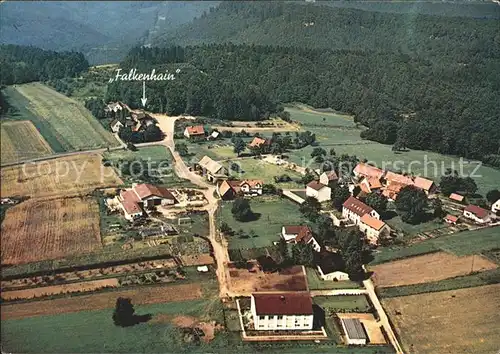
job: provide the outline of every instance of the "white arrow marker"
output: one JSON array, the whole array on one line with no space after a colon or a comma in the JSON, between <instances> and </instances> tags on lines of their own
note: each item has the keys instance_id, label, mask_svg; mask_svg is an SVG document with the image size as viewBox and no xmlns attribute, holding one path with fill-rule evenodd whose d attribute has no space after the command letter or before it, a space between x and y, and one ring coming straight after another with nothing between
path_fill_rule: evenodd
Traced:
<instances>
[{"instance_id":1,"label":"white arrow marker","mask_svg":"<svg viewBox=\"0 0 500 354\"><path fill-rule=\"evenodd\" d=\"M142 96L141 100L143 107L145 107L147 100L147 98L145 96L145 81L143 81L143 98Z\"/></svg>"}]
</instances>

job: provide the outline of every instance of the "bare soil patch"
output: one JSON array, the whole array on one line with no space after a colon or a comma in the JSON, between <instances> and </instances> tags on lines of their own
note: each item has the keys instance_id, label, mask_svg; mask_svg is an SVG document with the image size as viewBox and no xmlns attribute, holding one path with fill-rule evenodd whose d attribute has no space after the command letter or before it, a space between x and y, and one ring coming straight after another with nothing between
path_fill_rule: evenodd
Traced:
<instances>
[{"instance_id":1,"label":"bare soil patch","mask_svg":"<svg viewBox=\"0 0 500 354\"><path fill-rule=\"evenodd\" d=\"M185 255L181 256L181 260L184 266L197 266L214 264L215 263L213 257L209 254L199 254L195 255Z\"/></svg>"},{"instance_id":2,"label":"bare soil patch","mask_svg":"<svg viewBox=\"0 0 500 354\"><path fill-rule=\"evenodd\" d=\"M2 182L1 185L1 193L2 197L16 196L43 197L65 196L79 194L86 194L98 188L118 186L123 184L122 180L117 176L112 167L105 167L101 165L102 157L98 154L80 154L72 156L59 158L38 162L3 168L0 172Z\"/></svg>"},{"instance_id":3,"label":"bare soil patch","mask_svg":"<svg viewBox=\"0 0 500 354\"><path fill-rule=\"evenodd\" d=\"M423 283L441 280L448 278L465 275L474 272L478 272L497 268L495 263L481 256L476 255L459 257L455 255L444 252L433 253L381 264L368 268L375 273L373 278L376 285L382 287L398 286L405 285Z\"/></svg>"},{"instance_id":4,"label":"bare soil patch","mask_svg":"<svg viewBox=\"0 0 500 354\"><path fill-rule=\"evenodd\" d=\"M1 305L1 318L2 320L66 313L114 308L117 297L123 297L130 298L135 305L151 304L160 303L193 300L198 299L202 297L202 290L200 284L184 284L180 285L173 285L142 287L134 289L119 291L112 291L89 295L75 296L73 297L41 301L33 301L29 303Z\"/></svg>"},{"instance_id":5,"label":"bare soil patch","mask_svg":"<svg viewBox=\"0 0 500 354\"><path fill-rule=\"evenodd\" d=\"M307 290L307 282L301 266L295 266L284 270L280 272L271 273L260 271L251 272L245 269L230 269L229 276L230 291L240 294L250 294L256 291L303 291Z\"/></svg>"},{"instance_id":6,"label":"bare soil patch","mask_svg":"<svg viewBox=\"0 0 500 354\"><path fill-rule=\"evenodd\" d=\"M496 353L500 347L500 338L498 334L500 330L500 313L497 308L500 301L500 284L479 287L392 298L381 300L402 341L405 353Z\"/></svg>"},{"instance_id":7,"label":"bare soil patch","mask_svg":"<svg viewBox=\"0 0 500 354\"><path fill-rule=\"evenodd\" d=\"M111 279L106 279L83 282L35 288L31 289L8 291L2 291L1 296L2 300L30 299L45 296L55 295L69 293L83 292L92 291L105 288L114 288L119 286L118 278L109 278Z\"/></svg>"},{"instance_id":8,"label":"bare soil patch","mask_svg":"<svg viewBox=\"0 0 500 354\"><path fill-rule=\"evenodd\" d=\"M2 264L18 264L50 259L60 258L70 255L94 251L102 247L100 238L99 211L97 201L91 198L77 198L71 198L48 200L29 200L8 209L1 227L1 258Z\"/></svg>"}]
</instances>

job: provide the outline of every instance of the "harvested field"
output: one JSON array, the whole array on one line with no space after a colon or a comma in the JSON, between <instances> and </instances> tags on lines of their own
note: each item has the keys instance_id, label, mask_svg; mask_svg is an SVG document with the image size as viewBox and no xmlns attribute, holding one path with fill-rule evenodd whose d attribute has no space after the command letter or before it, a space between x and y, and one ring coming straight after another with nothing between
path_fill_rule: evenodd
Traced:
<instances>
[{"instance_id":1,"label":"harvested field","mask_svg":"<svg viewBox=\"0 0 500 354\"><path fill-rule=\"evenodd\" d=\"M1 320L39 316L56 314L114 308L117 297L123 297L130 298L135 305L155 304L160 303L193 300L198 299L202 297L202 290L200 284L185 284L181 285L173 285L142 287L135 289L119 291L111 291L97 294L77 296L72 297L41 301L35 301L21 304L1 305Z\"/></svg>"},{"instance_id":2,"label":"harvested field","mask_svg":"<svg viewBox=\"0 0 500 354\"><path fill-rule=\"evenodd\" d=\"M31 299L46 296L70 293L92 291L105 288L115 287L119 287L118 279L114 278L107 279L68 284L53 286L42 287L30 289L11 291L2 291L1 296L2 300Z\"/></svg>"},{"instance_id":3,"label":"harvested field","mask_svg":"<svg viewBox=\"0 0 500 354\"><path fill-rule=\"evenodd\" d=\"M306 278L301 266L296 266L284 270L280 272L271 273L261 272L263 271L250 272L245 269L229 269L229 286L231 291L243 295L249 295L253 292L258 291L303 291L307 290L307 285Z\"/></svg>"},{"instance_id":4,"label":"harvested field","mask_svg":"<svg viewBox=\"0 0 500 354\"><path fill-rule=\"evenodd\" d=\"M98 204L93 198L71 198L48 200L29 200L8 209L1 227L1 258L2 264L19 264L64 257L78 253L79 254L96 250L101 248Z\"/></svg>"},{"instance_id":5,"label":"harvested field","mask_svg":"<svg viewBox=\"0 0 500 354\"><path fill-rule=\"evenodd\" d=\"M111 167L104 167L101 163L102 157L97 154L80 154L78 155L60 158L17 166L2 168L0 172L2 182L1 187L1 193L2 197L16 196L45 197L63 196L81 193L89 193L97 188L101 188L121 185L123 183Z\"/></svg>"},{"instance_id":6,"label":"harvested field","mask_svg":"<svg viewBox=\"0 0 500 354\"><path fill-rule=\"evenodd\" d=\"M1 135L0 143L1 142L0 150L1 156L0 160L2 164L10 163L42 157L51 155L53 152L51 148L35 127L31 121L19 121L17 122L8 122L2 123L0 127Z\"/></svg>"},{"instance_id":7,"label":"harvested field","mask_svg":"<svg viewBox=\"0 0 500 354\"><path fill-rule=\"evenodd\" d=\"M500 284L472 288L407 296L381 300L383 305L391 319L402 341L404 352L409 353L496 353L500 347L500 338L498 334L500 330L500 313L497 308L500 301Z\"/></svg>"},{"instance_id":8,"label":"harvested field","mask_svg":"<svg viewBox=\"0 0 500 354\"><path fill-rule=\"evenodd\" d=\"M406 259L386 263L371 267L368 269L374 272L374 281L377 286L382 287L398 286L436 281L468 274L472 272L478 272L497 268L495 263L481 256L464 256L460 257L444 252L437 252L420 256L411 257Z\"/></svg>"},{"instance_id":9,"label":"harvested field","mask_svg":"<svg viewBox=\"0 0 500 354\"><path fill-rule=\"evenodd\" d=\"M386 340L382 331L380 323L377 322L373 314L369 313L337 313L337 315L340 319L345 318L356 318L360 320L364 327L367 333L369 340L369 344L386 344Z\"/></svg>"}]
</instances>

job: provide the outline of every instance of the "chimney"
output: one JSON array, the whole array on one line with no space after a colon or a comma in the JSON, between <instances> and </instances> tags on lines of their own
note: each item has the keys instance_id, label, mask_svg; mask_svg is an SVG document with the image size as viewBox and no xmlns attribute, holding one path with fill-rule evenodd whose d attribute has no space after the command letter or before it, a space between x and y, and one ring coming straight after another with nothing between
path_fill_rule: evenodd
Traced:
<instances>
[{"instance_id":1,"label":"chimney","mask_svg":"<svg viewBox=\"0 0 500 354\"><path fill-rule=\"evenodd\" d=\"M283 295L281 295L280 298L281 301L285 301L285 296Z\"/></svg>"}]
</instances>

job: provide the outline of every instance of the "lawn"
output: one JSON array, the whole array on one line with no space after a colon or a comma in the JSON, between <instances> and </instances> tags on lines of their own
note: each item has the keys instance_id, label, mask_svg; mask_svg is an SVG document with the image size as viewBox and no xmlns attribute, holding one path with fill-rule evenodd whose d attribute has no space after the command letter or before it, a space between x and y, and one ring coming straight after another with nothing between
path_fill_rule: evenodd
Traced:
<instances>
[{"instance_id":1,"label":"lawn","mask_svg":"<svg viewBox=\"0 0 500 354\"><path fill-rule=\"evenodd\" d=\"M355 289L360 288L360 284L349 280L343 281L326 281L321 279L316 269L306 268L307 279L309 288L309 290L319 290L342 289Z\"/></svg>"},{"instance_id":2,"label":"lawn","mask_svg":"<svg viewBox=\"0 0 500 354\"><path fill-rule=\"evenodd\" d=\"M189 187L198 188L188 181L178 177L172 169L172 156L169 150L163 146L149 146L140 148L136 151L124 150L119 150L103 153L103 159L106 160L111 161L115 167L120 163L120 160L129 160L141 159L150 163L151 169L152 171L156 171L160 164L163 171L163 176L159 178L165 186L169 188L182 187ZM133 180L130 176L122 175L122 178L130 183L135 182L141 182ZM119 172L118 168L115 169Z\"/></svg>"},{"instance_id":3,"label":"lawn","mask_svg":"<svg viewBox=\"0 0 500 354\"><path fill-rule=\"evenodd\" d=\"M408 247L398 248L381 248L379 252L374 254L374 260L369 264L377 264L399 259L437 251L441 250L453 253L459 256L476 254L500 247L500 227L487 228L471 231L466 231L420 242Z\"/></svg>"},{"instance_id":4,"label":"lawn","mask_svg":"<svg viewBox=\"0 0 500 354\"><path fill-rule=\"evenodd\" d=\"M396 216L392 218L384 221L393 229L403 231L407 235L412 236L420 233L437 229L441 228L449 226L440 220L442 219L432 219L426 222L415 225L403 222L400 216Z\"/></svg>"},{"instance_id":5,"label":"lawn","mask_svg":"<svg viewBox=\"0 0 500 354\"><path fill-rule=\"evenodd\" d=\"M235 236L228 236L229 242L229 248L257 248L271 246L273 241L278 241L282 226L289 225L306 224L307 222L300 212L298 206L292 202L286 199L275 197L260 197L250 200L252 211L260 217L256 220L247 222L240 222L235 220L231 212L232 202L224 202L219 209L219 215L217 219L220 222L225 222L235 231L241 229L248 234L252 229L258 237L242 238Z\"/></svg>"},{"instance_id":6,"label":"lawn","mask_svg":"<svg viewBox=\"0 0 500 354\"><path fill-rule=\"evenodd\" d=\"M442 173L449 167L460 171L461 165L465 175L472 174L479 188L479 193L485 194L489 190L497 188L500 177L500 171L483 165L476 171L477 164L465 161L461 164L459 158L426 151L414 150L398 153L393 152L390 145L381 144L371 141L361 139L360 134L363 127L358 127L348 116L332 113L316 111L300 104L299 106L285 108L291 115L291 119L302 122L303 130L309 130L316 134L318 144L328 152L333 146L337 154L344 154L355 155L361 159L365 158L382 168L401 170L419 175L425 176L438 182ZM312 161L310 154L314 148L310 146L300 150L293 151L288 154L291 161L301 165ZM317 164L311 163L311 167L315 168Z\"/></svg>"},{"instance_id":7,"label":"lawn","mask_svg":"<svg viewBox=\"0 0 500 354\"><path fill-rule=\"evenodd\" d=\"M117 146L118 142L111 133L102 126L82 104L40 83L32 83L7 87L3 92L11 108L6 118L12 120L30 120L45 139L54 152L59 152L92 149L111 146Z\"/></svg>"},{"instance_id":8,"label":"lawn","mask_svg":"<svg viewBox=\"0 0 500 354\"><path fill-rule=\"evenodd\" d=\"M371 307L365 295L339 295L337 296L317 296L313 297L313 302L322 308L331 312L369 312Z\"/></svg>"},{"instance_id":9,"label":"lawn","mask_svg":"<svg viewBox=\"0 0 500 354\"><path fill-rule=\"evenodd\" d=\"M238 164L240 171L231 170L229 167L230 163L228 162L225 163L233 177L239 179L260 179L267 183L275 184L274 177L281 175L286 174L294 180L298 180L302 176L296 172L277 165L266 162L260 159L246 158L247 159L234 160L233 162ZM299 188L304 186L303 184L299 184L295 182L288 182L286 183L280 183L275 185L279 188Z\"/></svg>"}]
</instances>

